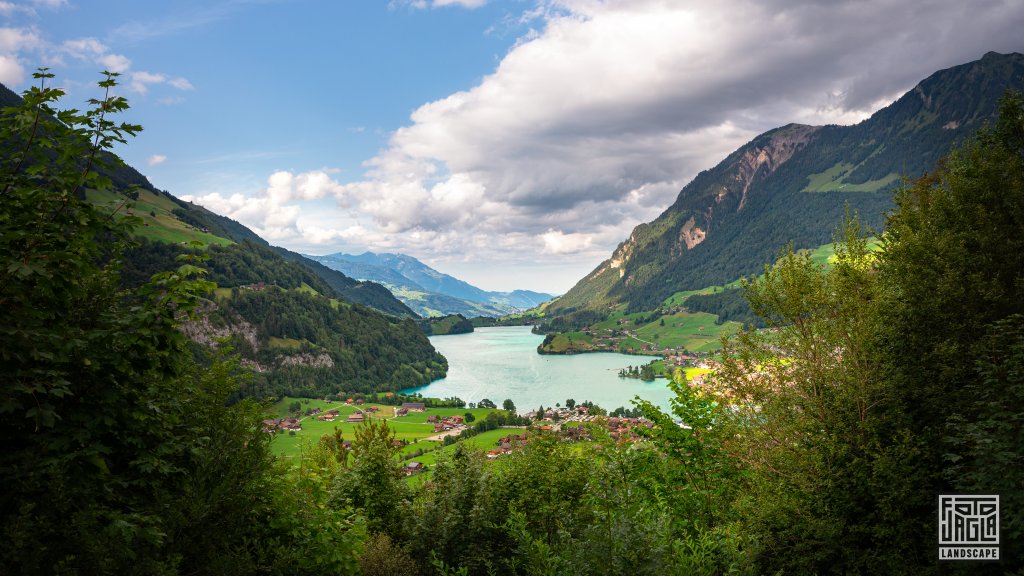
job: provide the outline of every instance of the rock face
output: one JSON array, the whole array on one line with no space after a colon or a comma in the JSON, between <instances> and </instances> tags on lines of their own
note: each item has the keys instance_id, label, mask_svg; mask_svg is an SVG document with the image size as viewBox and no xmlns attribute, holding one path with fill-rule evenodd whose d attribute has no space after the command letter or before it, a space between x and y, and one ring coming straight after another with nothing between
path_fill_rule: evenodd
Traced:
<instances>
[{"instance_id":1,"label":"rock face","mask_svg":"<svg viewBox=\"0 0 1024 576\"><path fill-rule=\"evenodd\" d=\"M180 324L179 329L188 337L194 341L214 349L218 347L223 338L240 337L254 354L264 347L260 344L255 327L237 314L227 313L212 303L208 303L200 309L195 319ZM276 367L295 366L304 366L318 368L334 368L334 360L327 352L311 353L307 352L291 354L282 351L276 358ZM251 358L243 358L240 364L257 372L267 372L268 367Z\"/></svg>"},{"instance_id":2,"label":"rock face","mask_svg":"<svg viewBox=\"0 0 1024 576\"><path fill-rule=\"evenodd\" d=\"M211 319L217 308L215 304L209 302L199 310L196 318L180 324L179 329L192 340L212 348L217 348L220 339L228 338L234 336L239 336L255 351L260 348L255 327L236 314L231 314L227 322L218 322L216 326Z\"/></svg>"},{"instance_id":3,"label":"rock face","mask_svg":"<svg viewBox=\"0 0 1024 576\"><path fill-rule=\"evenodd\" d=\"M321 368L333 368L334 362L330 355L325 352L318 353L320 354L305 353L282 356L278 361L278 366L303 366Z\"/></svg>"},{"instance_id":4,"label":"rock face","mask_svg":"<svg viewBox=\"0 0 1024 576\"><path fill-rule=\"evenodd\" d=\"M597 299L607 299L616 282L626 286L640 286L654 269L680 257L706 241L714 232L716 221L745 210L752 195L759 191L757 184L768 178L807 145L819 127L793 124L763 134L735 152L713 170L714 179L702 186L695 181L682 190L675 204L653 222L637 226L626 241L620 244L609 259L600 265L570 292L557 300L554 309L569 307L577 308ZM637 254L651 255L651 261L637 266L634 260ZM601 284L606 290L593 290L593 283Z\"/></svg>"},{"instance_id":5,"label":"rock face","mask_svg":"<svg viewBox=\"0 0 1024 576\"><path fill-rule=\"evenodd\" d=\"M980 60L937 72L896 101L855 126L812 126L793 124L765 132L728 156L716 166L699 174L681 190L675 202L654 221L637 226L610 256L568 292L545 307L547 317L567 317L584 311L599 312L624 303L631 312L656 309L672 293L726 283L759 270L790 242L797 249L815 247L830 241L847 208L858 212L863 222L876 231L884 226L883 214L892 207L893 190L903 177L916 178L929 170L958 143L995 117L999 98L1006 89L1024 90L1024 55L988 53Z\"/></svg>"}]
</instances>

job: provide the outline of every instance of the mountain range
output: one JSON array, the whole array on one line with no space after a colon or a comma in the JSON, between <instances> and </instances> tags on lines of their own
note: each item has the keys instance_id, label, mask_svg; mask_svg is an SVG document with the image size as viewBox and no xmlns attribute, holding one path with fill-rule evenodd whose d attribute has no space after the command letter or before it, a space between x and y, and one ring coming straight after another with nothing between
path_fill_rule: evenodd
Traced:
<instances>
[{"instance_id":1,"label":"mountain range","mask_svg":"<svg viewBox=\"0 0 1024 576\"><path fill-rule=\"evenodd\" d=\"M534 308L552 299L553 295L525 290L516 290L509 292L485 291L464 281L438 271L411 256L400 254L366 252L358 255L339 253L306 257L358 280L377 282L385 286L406 305L421 316L439 316L451 314L460 314L466 317L485 316L496 317Z\"/></svg>"},{"instance_id":2,"label":"mountain range","mask_svg":"<svg viewBox=\"0 0 1024 576\"><path fill-rule=\"evenodd\" d=\"M995 117L998 100L1006 89L1024 90L1024 55L988 53L980 60L936 72L887 107L854 126L787 125L761 134L685 185L672 205L653 221L636 227L608 258L561 297L542 305L551 296L528 291L488 292L433 269L414 258L399 254L335 254L311 258L271 245L243 225L153 187L141 173L122 164L104 170L113 182L113 189L88 191L90 202L120 206L126 195L134 200L133 213L143 223L137 230L140 245L125 256L121 280L127 285L139 285L156 272L172 270L183 253L205 254L210 276L220 288L208 298L202 318L185 328L198 344L230 343L253 370L254 380L245 393L262 396L280 394L319 396L340 391L395 390L425 383L444 375L448 366L413 320L419 314L498 315L541 305L537 320L545 331L573 330L609 320L609 314L634 314L628 321L639 327L637 346L665 339L663 327L684 329L685 317L662 323L682 308L698 309L722 316L720 308L736 306L739 291L723 289L695 296L690 293L756 273L785 247L810 248L827 243L848 208L875 230L880 230L902 178L924 175L952 148ZM0 85L0 106L19 106L21 98ZM594 339L568 338L570 350L578 342L592 344Z\"/></svg>"},{"instance_id":3,"label":"mountain range","mask_svg":"<svg viewBox=\"0 0 1024 576\"><path fill-rule=\"evenodd\" d=\"M853 126L815 126L790 124L761 134L694 179L681 190L675 202L653 221L637 226L610 256L566 293L543 308L547 330L577 329L603 319L612 309L628 313L660 309L674 294L727 283L762 270L789 243L797 250L826 244L848 208L876 232L882 229L885 212L893 207L893 191L904 179L921 177L958 143L995 118L999 99L1007 89L1024 90L1024 55L989 53L980 60L935 72L893 103Z\"/></svg>"}]
</instances>

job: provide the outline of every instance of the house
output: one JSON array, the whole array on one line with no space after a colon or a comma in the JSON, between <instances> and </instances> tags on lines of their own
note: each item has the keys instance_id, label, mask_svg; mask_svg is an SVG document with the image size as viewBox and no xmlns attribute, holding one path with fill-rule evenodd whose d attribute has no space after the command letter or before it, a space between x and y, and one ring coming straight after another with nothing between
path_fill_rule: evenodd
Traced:
<instances>
[{"instance_id":1,"label":"house","mask_svg":"<svg viewBox=\"0 0 1024 576\"><path fill-rule=\"evenodd\" d=\"M426 420L429 423L434 423L438 422L438 416L434 415L429 415Z\"/></svg>"},{"instance_id":2,"label":"house","mask_svg":"<svg viewBox=\"0 0 1024 576\"><path fill-rule=\"evenodd\" d=\"M301 424L297 419L293 417L289 417L282 420L279 425L282 429L286 430L293 431L301 430Z\"/></svg>"},{"instance_id":3,"label":"house","mask_svg":"<svg viewBox=\"0 0 1024 576\"><path fill-rule=\"evenodd\" d=\"M364 423L364 416L362 412L357 412L348 416L346 423Z\"/></svg>"},{"instance_id":4,"label":"house","mask_svg":"<svg viewBox=\"0 0 1024 576\"><path fill-rule=\"evenodd\" d=\"M380 411L380 408L375 406L369 406L365 408L365 412L371 413Z\"/></svg>"},{"instance_id":5,"label":"house","mask_svg":"<svg viewBox=\"0 0 1024 576\"><path fill-rule=\"evenodd\" d=\"M405 465L404 470L407 475L412 475L421 472L426 468L423 463L415 461L410 461Z\"/></svg>"},{"instance_id":6,"label":"house","mask_svg":"<svg viewBox=\"0 0 1024 576\"><path fill-rule=\"evenodd\" d=\"M264 431L272 433L278 428L278 421L274 419L266 419L261 422Z\"/></svg>"},{"instance_id":7,"label":"house","mask_svg":"<svg viewBox=\"0 0 1024 576\"><path fill-rule=\"evenodd\" d=\"M363 399L356 399L355 402L356 405L361 405L365 403Z\"/></svg>"},{"instance_id":8,"label":"house","mask_svg":"<svg viewBox=\"0 0 1024 576\"><path fill-rule=\"evenodd\" d=\"M409 403L403 403L400 407L409 411L413 411L422 412L426 410L425 404L421 402L413 402Z\"/></svg>"},{"instance_id":9,"label":"house","mask_svg":"<svg viewBox=\"0 0 1024 576\"><path fill-rule=\"evenodd\" d=\"M397 408L395 412L396 417L399 417L407 415L409 411L405 408Z\"/></svg>"},{"instance_id":10,"label":"house","mask_svg":"<svg viewBox=\"0 0 1024 576\"><path fill-rule=\"evenodd\" d=\"M448 418L453 424L460 425L464 423L464 418L465 417L456 415Z\"/></svg>"},{"instance_id":11,"label":"house","mask_svg":"<svg viewBox=\"0 0 1024 576\"><path fill-rule=\"evenodd\" d=\"M330 422L334 421L337 416L336 414L326 413L319 416L318 415L318 420L321 421L326 421Z\"/></svg>"}]
</instances>

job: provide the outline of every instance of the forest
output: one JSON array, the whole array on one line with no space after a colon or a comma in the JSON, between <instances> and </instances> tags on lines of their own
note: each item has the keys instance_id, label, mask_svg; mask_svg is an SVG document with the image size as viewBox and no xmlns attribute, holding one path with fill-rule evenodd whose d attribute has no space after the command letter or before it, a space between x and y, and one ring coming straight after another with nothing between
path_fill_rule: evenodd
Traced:
<instances>
[{"instance_id":1,"label":"forest","mask_svg":"<svg viewBox=\"0 0 1024 576\"><path fill-rule=\"evenodd\" d=\"M56 110L60 92L42 71L22 107L4 109L0 121L3 161L0 173L0 348L5 382L0 393L1 567L15 574L797 574L1012 573L1024 570L1024 218L1024 97L1013 92L1002 97L1000 120L957 148L925 177L899 188L877 252L854 213L837 222L835 263L824 269L802 254L788 253L743 289L751 309L769 329L740 331L723 349L721 370L702 387L675 374L671 414L642 401L636 406L654 425L638 429L641 441L616 440L599 421L576 443L538 431L521 448L493 462L463 445L435 466L429 480L416 488L405 481L395 454L394 431L373 421L357 429L348 455L340 435L326 435L292 467L272 458L260 422L266 406L236 397L251 375L228 348L195 350L177 327L199 310L216 277L201 253L185 253L140 284L125 287L121 275L136 219L117 218L83 200L83 189L113 186L96 165L117 160L102 153L142 128L111 119L128 108L108 74L90 111ZM952 493L998 494L1001 498L1000 562L938 562L936 496ZM283 328L314 343L327 336L317 320L303 318L298 310L317 305L296 291L274 290L240 297L239 314L267 299L281 299Z\"/></svg>"}]
</instances>

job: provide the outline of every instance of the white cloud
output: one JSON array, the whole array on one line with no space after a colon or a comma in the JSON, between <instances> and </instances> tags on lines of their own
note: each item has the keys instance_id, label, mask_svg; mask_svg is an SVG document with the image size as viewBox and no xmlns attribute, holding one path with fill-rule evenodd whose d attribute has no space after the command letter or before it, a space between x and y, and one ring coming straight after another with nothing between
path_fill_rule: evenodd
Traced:
<instances>
[{"instance_id":1,"label":"white cloud","mask_svg":"<svg viewBox=\"0 0 1024 576\"><path fill-rule=\"evenodd\" d=\"M560 231L554 230L550 230L541 235L543 242L543 252L549 254L569 254L578 253L588 248L592 245L593 238L589 235L580 233L566 234Z\"/></svg>"},{"instance_id":2,"label":"white cloud","mask_svg":"<svg viewBox=\"0 0 1024 576\"><path fill-rule=\"evenodd\" d=\"M179 77L173 78L161 73L154 73L143 71L136 71L129 74L130 80L128 85L129 89L139 94L147 94L151 85L167 84L179 90L190 90L194 89L192 85L187 79Z\"/></svg>"},{"instance_id":3,"label":"white cloud","mask_svg":"<svg viewBox=\"0 0 1024 576\"><path fill-rule=\"evenodd\" d=\"M397 236L428 251L443 237L438 253L480 241L506 255L527 249L551 255L578 253L606 255L639 222L650 219L670 204L683 184L762 131L792 122L819 124L858 122L937 69L979 58L986 50L1020 50L1024 12L997 0L968 5L954 0L932 2L927 11L901 0L842 2L737 0L717 3L686 3L657 0L554 0L536 2L518 21L532 27L479 84L417 108L406 125L393 132L385 149L367 162L362 180L330 186L330 192L353 217L372 217L375 231ZM429 6L483 4L477 0L434 0ZM423 1L391 3L426 9Z\"/></svg>"},{"instance_id":4,"label":"white cloud","mask_svg":"<svg viewBox=\"0 0 1024 576\"><path fill-rule=\"evenodd\" d=\"M10 87L19 84L25 80L28 75L20 56L25 52L35 52L41 49L43 42L38 32L34 29L26 28L0 27L0 82ZM8 14L13 8L6 7L0 4L0 13Z\"/></svg>"},{"instance_id":5,"label":"white cloud","mask_svg":"<svg viewBox=\"0 0 1024 576\"><path fill-rule=\"evenodd\" d=\"M470 9L475 9L487 4L488 0L429 0L391 0L388 5L389 9L393 10L401 6L407 6L411 8L421 10L429 7L436 8L450 6L458 6Z\"/></svg>"},{"instance_id":6,"label":"white cloud","mask_svg":"<svg viewBox=\"0 0 1024 576\"><path fill-rule=\"evenodd\" d=\"M0 52L10 53L19 51L37 49L41 44L41 40L39 34L35 30L23 28L16 28L4 27L0 29Z\"/></svg>"},{"instance_id":7,"label":"white cloud","mask_svg":"<svg viewBox=\"0 0 1024 576\"><path fill-rule=\"evenodd\" d=\"M76 58L81 59L93 59L100 58L108 52L108 47L95 38L87 37L75 39L65 41L62 45L63 51Z\"/></svg>"},{"instance_id":8,"label":"white cloud","mask_svg":"<svg viewBox=\"0 0 1024 576\"><path fill-rule=\"evenodd\" d=\"M10 17L11 16L18 13L28 14L30 15L34 13L33 9L30 7L6 1L0 1L0 14Z\"/></svg>"},{"instance_id":9,"label":"white cloud","mask_svg":"<svg viewBox=\"0 0 1024 576\"><path fill-rule=\"evenodd\" d=\"M449 6L454 5L472 9L480 7L486 4L488 0L433 0L432 6L437 7Z\"/></svg>"},{"instance_id":10,"label":"white cloud","mask_svg":"<svg viewBox=\"0 0 1024 576\"><path fill-rule=\"evenodd\" d=\"M131 65L131 60L124 56L119 54L108 54L101 57L98 61L104 66L104 70L117 73L122 73L128 70Z\"/></svg>"},{"instance_id":11,"label":"white cloud","mask_svg":"<svg viewBox=\"0 0 1024 576\"><path fill-rule=\"evenodd\" d=\"M195 200L252 226L269 237L308 247L339 243L381 250L397 250L428 258L463 253L512 263L540 258L549 263L602 259L639 223L650 220L667 207L684 184L760 132L789 123L853 123L863 119L935 70L976 59L989 50L1020 51L1024 12L1010 2L935 0L926 8L899 0L845 2L732 0L713 3L688 3L659 0L536 0L516 22L530 27L490 74L474 86L420 106L377 155L365 162L365 175L344 183L328 171L275 172L256 196L207 194ZM481 0L393 0L389 6L421 9L451 5L473 8L485 3ZM174 80L152 74L140 87ZM335 201L343 212L325 210L328 201Z\"/></svg>"},{"instance_id":12,"label":"white cloud","mask_svg":"<svg viewBox=\"0 0 1024 576\"><path fill-rule=\"evenodd\" d=\"M168 84L177 89L182 90L193 90L194 86L186 79L181 77L173 78L168 80Z\"/></svg>"},{"instance_id":13,"label":"white cloud","mask_svg":"<svg viewBox=\"0 0 1024 576\"><path fill-rule=\"evenodd\" d=\"M162 154L154 154L147 159L147 164L150 166L155 166L163 163L167 160L167 156Z\"/></svg>"},{"instance_id":14,"label":"white cloud","mask_svg":"<svg viewBox=\"0 0 1024 576\"><path fill-rule=\"evenodd\" d=\"M68 0L32 0L32 3L36 6L52 10L56 10L69 5Z\"/></svg>"},{"instance_id":15,"label":"white cloud","mask_svg":"<svg viewBox=\"0 0 1024 576\"><path fill-rule=\"evenodd\" d=\"M3 54L0 54L0 82L8 86L16 85L20 83L25 79L26 75L24 67L19 63L15 57Z\"/></svg>"},{"instance_id":16,"label":"white cloud","mask_svg":"<svg viewBox=\"0 0 1024 576\"><path fill-rule=\"evenodd\" d=\"M149 85L163 83L167 81L166 75L141 71L130 73L129 88L133 91L142 94L147 94Z\"/></svg>"}]
</instances>

